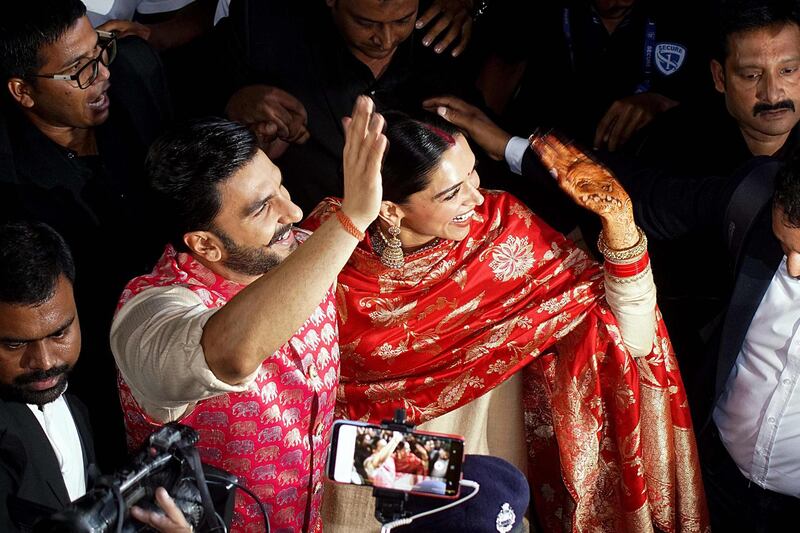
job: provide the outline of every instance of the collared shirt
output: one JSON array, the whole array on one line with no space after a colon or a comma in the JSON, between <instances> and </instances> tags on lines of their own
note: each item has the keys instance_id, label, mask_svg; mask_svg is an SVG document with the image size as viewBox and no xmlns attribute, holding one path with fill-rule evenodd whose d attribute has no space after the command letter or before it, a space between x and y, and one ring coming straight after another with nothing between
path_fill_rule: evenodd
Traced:
<instances>
[{"instance_id":1,"label":"collared shirt","mask_svg":"<svg viewBox=\"0 0 800 533\"><path fill-rule=\"evenodd\" d=\"M55 454L71 501L75 500L86 493L85 476L85 468L82 447L77 427L63 394L54 401L42 406L27 404L46 434Z\"/></svg>"},{"instance_id":2,"label":"collared shirt","mask_svg":"<svg viewBox=\"0 0 800 533\"><path fill-rule=\"evenodd\" d=\"M743 474L761 487L800 498L800 394L796 394L796 385L800 374L800 281L788 275L784 257L769 286L750 324L740 352L728 378L724 391L715 408L713 416L723 443Z\"/></svg>"}]
</instances>

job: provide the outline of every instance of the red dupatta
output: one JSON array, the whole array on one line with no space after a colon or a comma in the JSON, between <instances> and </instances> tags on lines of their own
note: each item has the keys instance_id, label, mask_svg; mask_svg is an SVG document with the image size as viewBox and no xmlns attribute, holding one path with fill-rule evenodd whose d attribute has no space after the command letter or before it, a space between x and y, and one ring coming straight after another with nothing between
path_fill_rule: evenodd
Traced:
<instances>
[{"instance_id":1,"label":"red dupatta","mask_svg":"<svg viewBox=\"0 0 800 533\"><path fill-rule=\"evenodd\" d=\"M386 269L372 249L369 234L355 251L338 279L337 297L340 318L341 382L337 399L338 416L375 421L392 417L395 408L404 407L410 420L420 423L456 409L496 387L516 372L524 371L524 402L531 482L538 516L544 527L552 531L651 531L706 531L708 522L694 437L685 392L664 323L659 317L653 352L635 360L622 342L616 320L605 302L602 268L508 193L483 191L486 200L476 211L469 236L460 242L444 241L407 256L403 269ZM337 200L325 199L303 224L313 230L341 206Z\"/></svg>"}]
</instances>

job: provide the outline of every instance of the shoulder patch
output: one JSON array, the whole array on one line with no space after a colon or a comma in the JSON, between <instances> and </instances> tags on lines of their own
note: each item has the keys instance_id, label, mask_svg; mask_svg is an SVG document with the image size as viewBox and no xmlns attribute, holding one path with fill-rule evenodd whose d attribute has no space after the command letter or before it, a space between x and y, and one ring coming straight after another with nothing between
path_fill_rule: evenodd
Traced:
<instances>
[{"instance_id":1,"label":"shoulder patch","mask_svg":"<svg viewBox=\"0 0 800 533\"><path fill-rule=\"evenodd\" d=\"M657 43L654 51L655 63L660 73L666 76L670 76L679 70L683 65L687 52L686 48L678 43Z\"/></svg>"}]
</instances>

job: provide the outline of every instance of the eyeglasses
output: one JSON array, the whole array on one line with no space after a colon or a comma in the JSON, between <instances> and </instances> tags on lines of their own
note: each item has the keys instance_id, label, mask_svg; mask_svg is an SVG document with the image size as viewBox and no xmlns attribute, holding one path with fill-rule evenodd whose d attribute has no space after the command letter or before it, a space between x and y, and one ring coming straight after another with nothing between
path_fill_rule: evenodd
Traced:
<instances>
[{"instance_id":1,"label":"eyeglasses","mask_svg":"<svg viewBox=\"0 0 800 533\"><path fill-rule=\"evenodd\" d=\"M99 51L98 56L90 60L80 68L76 73L71 75L63 74L36 74L35 77L67 81L77 81L79 89L87 89L96 79L99 72L99 62L108 67L117 55L117 39L116 34L97 30Z\"/></svg>"}]
</instances>

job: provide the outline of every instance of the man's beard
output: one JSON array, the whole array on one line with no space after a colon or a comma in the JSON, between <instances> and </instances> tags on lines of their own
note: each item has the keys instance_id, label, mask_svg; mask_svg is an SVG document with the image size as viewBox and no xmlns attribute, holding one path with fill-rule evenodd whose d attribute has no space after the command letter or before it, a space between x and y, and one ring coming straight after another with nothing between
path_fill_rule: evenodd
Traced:
<instances>
[{"instance_id":1,"label":"man's beard","mask_svg":"<svg viewBox=\"0 0 800 533\"><path fill-rule=\"evenodd\" d=\"M251 276L260 276L282 263L283 257L270 250L265 250L260 247L250 247L238 245L224 232L215 227L214 231L222 242L228 255L223 264L230 270L240 274ZM272 239L267 246L274 244L287 230L291 230L291 225L277 227Z\"/></svg>"},{"instance_id":2,"label":"man's beard","mask_svg":"<svg viewBox=\"0 0 800 533\"><path fill-rule=\"evenodd\" d=\"M72 368L67 364L51 368L45 371L35 371L19 376L13 380L11 384L0 383L0 396L5 400L37 405L41 406L54 401L66 391L68 380L68 373ZM36 382L46 380L60 375L60 378L55 386L45 390L34 390L24 386Z\"/></svg>"}]
</instances>

